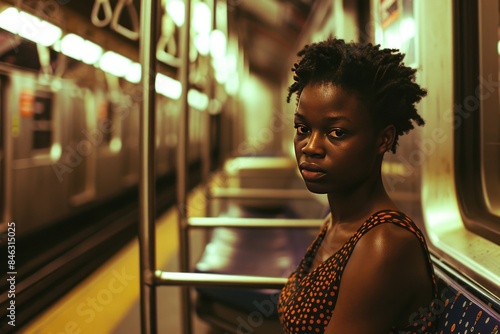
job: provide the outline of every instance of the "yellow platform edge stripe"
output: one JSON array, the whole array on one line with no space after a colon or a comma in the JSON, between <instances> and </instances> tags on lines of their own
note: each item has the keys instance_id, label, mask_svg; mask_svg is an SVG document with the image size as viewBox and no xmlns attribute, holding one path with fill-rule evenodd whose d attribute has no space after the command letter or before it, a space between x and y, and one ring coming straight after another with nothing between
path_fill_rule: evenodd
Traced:
<instances>
[{"instance_id":1,"label":"yellow platform edge stripe","mask_svg":"<svg viewBox=\"0 0 500 334\"><path fill-rule=\"evenodd\" d=\"M94 334L109 333L117 326L139 297L140 293L139 258L139 248L138 241L136 238L86 279L57 302L49 309L23 328L23 333L57 334L75 334L90 333ZM156 231L156 256L157 268L171 258L178 249L177 209L175 207L170 209L158 219ZM199 187L191 193L188 199L188 211L190 216L200 216L205 202L203 194Z\"/></svg>"}]
</instances>

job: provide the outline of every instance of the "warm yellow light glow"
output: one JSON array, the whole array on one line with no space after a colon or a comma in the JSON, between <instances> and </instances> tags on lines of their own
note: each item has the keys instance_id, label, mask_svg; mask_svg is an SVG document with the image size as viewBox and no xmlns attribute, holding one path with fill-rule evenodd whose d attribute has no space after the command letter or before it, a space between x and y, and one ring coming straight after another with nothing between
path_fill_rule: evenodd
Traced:
<instances>
[{"instance_id":1,"label":"warm yellow light glow","mask_svg":"<svg viewBox=\"0 0 500 334\"><path fill-rule=\"evenodd\" d=\"M9 7L0 14L0 27L12 33L44 46L50 46L60 39L62 32L60 28L46 21L40 19L26 12L20 11L13 7Z\"/></svg>"},{"instance_id":2,"label":"warm yellow light glow","mask_svg":"<svg viewBox=\"0 0 500 334\"><path fill-rule=\"evenodd\" d=\"M209 54L210 50L210 35L202 35L200 34L195 37L194 42L196 49L200 54L205 56Z\"/></svg>"},{"instance_id":3,"label":"warm yellow light glow","mask_svg":"<svg viewBox=\"0 0 500 334\"><path fill-rule=\"evenodd\" d=\"M204 110L208 107L209 101L208 96L205 94L198 91L194 89L190 89L188 92L188 102L190 106L201 111Z\"/></svg>"},{"instance_id":4,"label":"warm yellow light glow","mask_svg":"<svg viewBox=\"0 0 500 334\"><path fill-rule=\"evenodd\" d=\"M212 61L212 65L214 69L216 81L221 84L225 83L227 80L229 72L229 66L227 66L227 62L225 57L223 58L213 58Z\"/></svg>"},{"instance_id":5,"label":"warm yellow light glow","mask_svg":"<svg viewBox=\"0 0 500 334\"><path fill-rule=\"evenodd\" d=\"M127 72L125 78L128 81L132 83L139 83L141 79L141 65L138 63L134 62L132 63L131 63L127 70Z\"/></svg>"},{"instance_id":6,"label":"warm yellow light glow","mask_svg":"<svg viewBox=\"0 0 500 334\"><path fill-rule=\"evenodd\" d=\"M231 72L228 77L226 82L225 85L226 92L230 95L234 95L238 92L239 86L239 77L237 72Z\"/></svg>"},{"instance_id":7,"label":"warm yellow light glow","mask_svg":"<svg viewBox=\"0 0 500 334\"><path fill-rule=\"evenodd\" d=\"M16 8L12 7L10 7L6 9L1 13L0 14L0 28L4 29L14 34L18 34L19 25L18 20L19 22L19 12Z\"/></svg>"},{"instance_id":8,"label":"warm yellow light glow","mask_svg":"<svg viewBox=\"0 0 500 334\"><path fill-rule=\"evenodd\" d=\"M53 161L57 161L60 159L62 152L62 151L61 147L59 143L56 143L51 146L50 155L50 159Z\"/></svg>"},{"instance_id":9,"label":"warm yellow light glow","mask_svg":"<svg viewBox=\"0 0 500 334\"><path fill-rule=\"evenodd\" d=\"M223 31L227 31L227 15L228 11L226 1L217 1L216 10L216 27L221 30Z\"/></svg>"},{"instance_id":10,"label":"warm yellow light glow","mask_svg":"<svg viewBox=\"0 0 500 334\"><path fill-rule=\"evenodd\" d=\"M109 147L111 152L118 152L121 150L122 144L121 139L117 137L115 137L111 139Z\"/></svg>"},{"instance_id":11,"label":"warm yellow light glow","mask_svg":"<svg viewBox=\"0 0 500 334\"><path fill-rule=\"evenodd\" d=\"M206 36L210 35L212 21L211 17L211 13L210 9L206 3L202 2L197 2L194 6L194 10L192 24L194 32Z\"/></svg>"},{"instance_id":12,"label":"warm yellow light glow","mask_svg":"<svg viewBox=\"0 0 500 334\"><path fill-rule=\"evenodd\" d=\"M215 58L221 58L225 57L226 53L227 43L226 37L222 31L218 30L213 30L210 35L210 54Z\"/></svg>"},{"instance_id":13,"label":"warm yellow light glow","mask_svg":"<svg viewBox=\"0 0 500 334\"><path fill-rule=\"evenodd\" d=\"M67 56L73 58L77 60L81 60L82 55L82 51L84 48L84 39L78 35L72 34L66 34L62 39L60 43L60 48L62 53Z\"/></svg>"},{"instance_id":14,"label":"warm yellow light glow","mask_svg":"<svg viewBox=\"0 0 500 334\"><path fill-rule=\"evenodd\" d=\"M167 12L177 26L179 27L183 25L185 21L185 5L183 1L181 0L168 0L166 10L167 8Z\"/></svg>"},{"instance_id":15,"label":"warm yellow light glow","mask_svg":"<svg viewBox=\"0 0 500 334\"><path fill-rule=\"evenodd\" d=\"M226 56L226 60L225 60L228 71L236 71L237 69L237 57L235 53L228 53Z\"/></svg>"},{"instance_id":16,"label":"warm yellow light glow","mask_svg":"<svg viewBox=\"0 0 500 334\"><path fill-rule=\"evenodd\" d=\"M75 34L67 34L61 39L60 43L56 43L54 46L54 50L60 52L69 57L82 61L87 64L93 65L98 61L102 54L103 50L100 46L94 43L84 39L82 37Z\"/></svg>"},{"instance_id":17,"label":"warm yellow light glow","mask_svg":"<svg viewBox=\"0 0 500 334\"><path fill-rule=\"evenodd\" d=\"M18 17L19 21L17 22L19 26L18 30L18 34L22 37L44 46L50 46L60 39L62 34L62 30L58 27L46 21L40 19L30 14L21 11Z\"/></svg>"},{"instance_id":18,"label":"warm yellow light glow","mask_svg":"<svg viewBox=\"0 0 500 334\"><path fill-rule=\"evenodd\" d=\"M194 44L197 51L202 55L207 55L210 51L210 36L212 21L210 9L206 3L203 2L199 2L194 5L194 11L192 23L193 31L195 36L194 39Z\"/></svg>"},{"instance_id":19,"label":"warm yellow light glow","mask_svg":"<svg viewBox=\"0 0 500 334\"><path fill-rule=\"evenodd\" d=\"M404 42L410 39L415 36L416 30L415 22L414 19L410 18L406 18L401 21L400 29L401 41Z\"/></svg>"},{"instance_id":20,"label":"warm yellow light glow","mask_svg":"<svg viewBox=\"0 0 500 334\"><path fill-rule=\"evenodd\" d=\"M81 59L84 63L93 65L94 64L98 61L103 53L103 48L98 45L94 43L87 40L84 41L84 42Z\"/></svg>"},{"instance_id":21,"label":"warm yellow light glow","mask_svg":"<svg viewBox=\"0 0 500 334\"><path fill-rule=\"evenodd\" d=\"M172 99L179 99L181 95L182 91L182 86L180 82L160 73L156 77L155 84L155 88L158 93L163 95Z\"/></svg>"},{"instance_id":22,"label":"warm yellow light glow","mask_svg":"<svg viewBox=\"0 0 500 334\"><path fill-rule=\"evenodd\" d=\"M123 77L127 72L127 70L132 62L131 60L123 56L111 51L106 51L102 56L99 61L99 67L104 71L118 77Z\"/></svg>"}]
</instances>

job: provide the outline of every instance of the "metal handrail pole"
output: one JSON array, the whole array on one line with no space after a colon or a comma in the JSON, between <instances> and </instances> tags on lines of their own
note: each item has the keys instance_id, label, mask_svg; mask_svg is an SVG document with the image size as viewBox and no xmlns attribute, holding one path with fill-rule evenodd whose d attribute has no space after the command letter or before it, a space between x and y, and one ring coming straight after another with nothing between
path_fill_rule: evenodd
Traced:
<instances>
[{"instance_id":1,"label":"metal handrail pole","mask_svg":"<svg viewBox=\"0 0 500 334\"><path fill-rule=\"evenodd\" d=\"M201 287L205 286L236 287L253 288L280 289L286 284L287 278L281 277L252 276L246 275L212 274L214 273L188 273L172 272L156 271L155 276L158 285L178 286L181 285Z\"/></svg>"},{"instance_id":2,"label":"metal handrail pole","mask_svg":"<svg viewBox=\"0 0 500 334\"><path fill-rule=\"evenodd\" d=\"M181 103L181 112L179 124L177 155L177 195L178 217L179 245L179 259L180 271L185 272L189 271L189 259L190 255L189 246L189 234L187 220L187 155L189 132L189 107L188 103L189 79L189 68L190 62L189 58L190 48L191 0L185 0L185 22L181 30L180 52L181 54L180 81L182 86ZM184 334L192 334L192 329L190 288L185 286L181 288L181 313L182 329Z\"/></svg>"},{"instance_id":3,"label":"metal handrail pole","mask_svg":"<svg viewBox=\"0 0 500 334\"><path fill-rule=\"evenodd\" d=\"M211 216L210 208L210 204L208 199L210 195L210 190L209 181L212 162L211 156L212 152L212 147L211 143L212 139L211 126L212 119L211 114L211 110L214 106L215 94L215 78L213 66L209 66L208 73L208 97L209 103L207 108L203 113L202 118L203 122L202 125L205 135L202 141L202 179L204 183L204 190L206 199L205 204L205 216ZM217 0L213 0L211 3L211 12L212 14L210 31L216 30L216 8Z\"/></svg>"},{"instance_id":4,"label":"metal handrail pole","mask_svg":"<svg viewBox=\"0 0 500 334\"><path fill-rule=\"evenodd\" d=\"M154 273L156 264L155 251L155 139L155 89L156 67L156 38L157 34L155 8L158 4L157 0L141 2L140 55L140 61L142 68L142 107L140 117L140 176L139 189L140 211L139 241L140 247L140 279L141 301L141 333L146 334L157 333L157 315L156 292Z\"/></svg>"},{"instance_id":5,"label":"metal handrail pole","mask_svg":"<svg viewBox=\"0 0 500 334\"><path fill-rule=\"evenodd\" d=\"M235 187L231 188L212 188L212 199L278 199L276 200L285 199L310 200L314 200L315 198L309 191L300 189L274 189L270 188L266 189L250 188L238 188Z\"/></svg>"},{"instance_id":6,"label":"metal handrail pole","mask_svg":"<svg viewBox=\"0 0 500 334\"><path fill-rule=\"evenodd\" d=\"M325 220L323 219L297 219L275 218L252 218L230 217L192 217L188 219L188 223L191 228L203 228L224 227L247 228L305 228L303 229L312 228L319 228Z\"/></svg>"},{"instance_id":7,"label":"metal handrail pole","mask_svg":"<svg viewBox=\"0 0 500 334\"><path fill-rule=\"evenodd\" d=\"M486 301L488 303L493 306L494 309L500 309L500 298L494 295L491 291L480 285L473 280L454 268L449 265L438 257L430 253L430 257L433 264L434 270L436 275L448 284L453 284L452 282L460 286L466 286L469 291L475 296L480 296L480 300Z\"/></svg>"}]
</instances>

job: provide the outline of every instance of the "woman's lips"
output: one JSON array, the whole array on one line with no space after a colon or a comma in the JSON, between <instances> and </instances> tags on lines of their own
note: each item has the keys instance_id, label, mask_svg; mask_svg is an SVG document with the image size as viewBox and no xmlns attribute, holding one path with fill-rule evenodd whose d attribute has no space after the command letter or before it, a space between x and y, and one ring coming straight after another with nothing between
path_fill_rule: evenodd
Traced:
<instances>
[{"instance_id":1,"label":"woman's lips","mask_svg":"<svg viewBox=\"0 0 500 334\"><path fill-rule=\"evenodd\" d=\"M302 176L307 180L316 180L326 175L326 171L317 165L310 163L304 162L299 165L299 166Z\"/></svg>"},{"instance_id":2,"label":"woman's lips","mask_svg":"<svg viewBox=\"0 0 500 334\"><path fill-rule=\"evenodd\" d=\"M309 180L316 180L322 177L322 176L327 175L323 172L316 171L312 171L305 169L301 169L301 173L304 179Z\"/></svg>"}]
</instances>

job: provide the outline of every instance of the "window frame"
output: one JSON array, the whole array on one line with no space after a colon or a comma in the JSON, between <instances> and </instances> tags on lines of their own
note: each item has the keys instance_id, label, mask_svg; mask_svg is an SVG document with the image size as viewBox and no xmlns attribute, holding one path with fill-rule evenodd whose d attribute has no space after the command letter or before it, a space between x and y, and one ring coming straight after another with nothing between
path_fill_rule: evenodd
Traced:
<instances>
[{"instance_id":1,"label":"window frame","mask_svg":"<svg viewBox=\"0 0 500 334\"><path fill-rule=\"evenodd\" d=\"M455 180L462 218L466 227L475 233L493 242L500 244L500 217L491 213L487 206L484 195L482 169L482 147L481 130L481 114L484 110L481 102L477 109L467 114L460 114L459 109L455 110L455 118L460 126L455 126L454 135L454 150ZM467 98L476 95L476 91L480 84L481 70L480 66L481 58L479 27L480 21L479 3L474 1L463 1L455 0L453 8L453 16L455 21L453 25L454 51L454 73L455 79L453 84L454 94L454 106L462 105Z\"/></svg>"}]
</instances>

